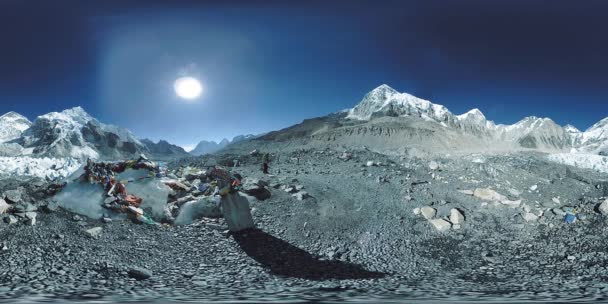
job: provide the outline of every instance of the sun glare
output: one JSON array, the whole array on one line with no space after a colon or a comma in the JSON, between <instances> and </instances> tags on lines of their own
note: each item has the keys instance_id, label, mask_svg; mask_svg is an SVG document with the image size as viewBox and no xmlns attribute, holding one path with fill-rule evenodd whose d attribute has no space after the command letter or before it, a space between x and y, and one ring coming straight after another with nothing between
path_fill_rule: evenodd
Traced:
<instances>
[{"instance_id":1,"label":"sun glare","mask_svg":"<svg viewBox=\"0 0 608 304\"><path fill-rule=\"evenodd\" d=\"M174 84L174 88L177 95L182 98L187 99L193 99L197 98L201 95L202 91L202 86L199 80L195 78L191 77L183 77L176 80Z\"/></svg>"}]
</instances>

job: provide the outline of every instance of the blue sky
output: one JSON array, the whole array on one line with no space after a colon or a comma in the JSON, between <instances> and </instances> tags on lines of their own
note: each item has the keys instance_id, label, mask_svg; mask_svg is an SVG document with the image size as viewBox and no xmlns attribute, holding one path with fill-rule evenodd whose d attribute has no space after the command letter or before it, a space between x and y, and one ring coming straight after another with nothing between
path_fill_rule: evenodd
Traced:
<instances>
[{"instance_id":1,"label":"blue sky","mask_svg":"<svg viewBox=\"0 0 608 304\"><path fill-rule=\"evenodd\" d=\"M282 128L309 118L354 106L364 94L382 83L443 105L458 115L476 107L496 123L513 123L528 115L554 118L559 124L572 124L583 130L608 115L608 49L607 20L608 2L604 1L555 1L520 0L471 1L116 1L49 1L3 0L0 6L0 112L16 111L32 119L46 112L81 106L100 121L126 127L142 138L163 139L184 146L192 146L202 139L218 140L248 133L259 133ZM174 96L173 80L185 75L197 77L203 82L204 94L193 103Z\"/></svg>"}]
</instances>

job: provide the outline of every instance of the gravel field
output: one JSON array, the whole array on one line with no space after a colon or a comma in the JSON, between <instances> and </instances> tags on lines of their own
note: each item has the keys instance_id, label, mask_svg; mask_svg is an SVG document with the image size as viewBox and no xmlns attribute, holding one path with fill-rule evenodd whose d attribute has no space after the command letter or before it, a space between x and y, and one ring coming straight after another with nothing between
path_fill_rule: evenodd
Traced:
<instances>
[{"instance_id":1,"label":"gravel field","mask_svg":"<svg viewBox=\"0 0 608 304\"><path fill-rule=\"evenodd\" d=\"M223 219L202 218L188 226L152 226L135 224L127 220L102 221L77 215L53 206L52 199L40 194L44 182L4 180L1 186L6 190L22 188L24 195L37 209L34 226L27 219L9 225L6 214L0 224L0 302L33 302L53 300L109 302L116 301L217 301L269 302L297 301L422 302L471 300L497 302L540 300L549 302L600 301L608 294L608 251L604 242L608 227L599 206L608 195L608 175L550 162L543 154L470 155L432 159L393 157L374 153L364 149L349 151L310 148L273 155L269 176L261 174L258 159L245 153L186 159L170 164L174 169L184 165L201 166L239 159L240 165L232 169L247 178L265 181L271 198L263 200L249 197L257 229L234 234L229 233ZM479 189L489 189L503 196L498 200L482 199ZM562 211L575 207L577 220L566 224ZM444 232L431 223L441 219L449 225ZM101 226L101 233L93 237L84 231ZM435 213L427 220L424 215L423 207L430 207ZM454 208L462 215L459 224L452 216ZM521 201L516 206L503 203Z\"/></svg>"}]
</instances>

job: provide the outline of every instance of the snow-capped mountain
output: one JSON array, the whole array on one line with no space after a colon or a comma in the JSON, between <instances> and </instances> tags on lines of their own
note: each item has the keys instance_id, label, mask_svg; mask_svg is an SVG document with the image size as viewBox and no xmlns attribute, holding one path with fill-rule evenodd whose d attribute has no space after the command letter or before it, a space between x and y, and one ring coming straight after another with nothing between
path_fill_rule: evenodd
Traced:
<instances>
[{"instance_id":1,"label":"snow-capped mountain","mask_svg":"<svg viewBox=\"0 0 608 304\"><path fill-rule=\"evenodd\" d=\"M206 154L213 153L227 146L230 142L229 140L224 138L223 140L218 143L214 141L208 141L204 140L198 143L196 147L191 151L190 150L190 154L197 156L203 155Z\"/></svg>"},{"instance_id":2,"label":"snow-capped mountain","mask_svg":"<svg viewBox=\"0 0 608 304\"><path fill-rule=\"evenodd\" d=\"M10 112L0 116L0 143L7 142L19 138L24 131L31 127L32 123L26 117L14 112Z\"/></svg>"},{"instance_id":3,"label":"snow-capped mountain","mask_svg":"<svg viewBox=\"0 0 608 304\"><path fill-rule=\"evenodd\" d=\"M164 156L184 156L186 151L173 150L174 146L169 147L161 142L157 144L144 143L136 138L130 131L119 127L103 124L92 117L80 107L77 107L60 112L54 112L39 116L32 124L20 115L9 113L10 121L18 121L17 127L25 131L9 142L0 145L0 155L9 156L23 156L69 157L81 159L85 158L106 159L117 159L133 157L143 153L153 157Z\"/></svg>"},{"instance_id":4,"label":"snow-capped mountain","mask_svg":"<svg viewBox=\"0 0 608 304\"><path fill-rule=\"evenodd\" d=\"M447 123L453 122L455 118L444 106L431 103L431 102L406 93L400 93L387 85L383 84L365 95L362 101L347 113L347 119L368 120L375 116L417 116L424 119Z\"/></svg>"},{"instance_id":5,"label":"snow-capped mountain","mask_svg":"<svg viewBox=\"0 0 608 304\"><path fill-rule=\"evenodd\" d=\"M413 117L437 123L443 127L453 129L471 135L488 139L493 142L507 143L515 147L548 151L581 151L597 153L608 153L608 118L599 122L584 132L582 132L570 125L562 127L549 118L527 117L512 125L498 125L487 119L479 109L475 109L460 115L454 115L444 106L404 93L401 93L384 84L365 95L359 104L347 111L346 118L359 121L368 121L381 117Z\"/></svg>"}]
</instances>

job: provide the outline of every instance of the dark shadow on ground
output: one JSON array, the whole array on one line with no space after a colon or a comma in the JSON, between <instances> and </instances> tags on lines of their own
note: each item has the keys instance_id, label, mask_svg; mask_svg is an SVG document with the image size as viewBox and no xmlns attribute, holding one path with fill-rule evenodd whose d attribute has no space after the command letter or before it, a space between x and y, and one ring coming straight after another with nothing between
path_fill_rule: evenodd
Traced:
<instances>
[{"instance_id":1,"label":"dark shadow on ground","mask_svg":"<svg viewBox=\"0 0 608 304\"><path fill-rule=\"evenodd\" d=\"M324 261L301 249L296 247L285 241L277 238L259 229L252 229L233 234L234 238L241 248L251 257L269 269L274 274L282 276L301 278L312 280L343 279L361 279L380 278L385 276L385 274L366 270L360 266L350 263L339 261Z\"/></svg>"}]
</instances>

